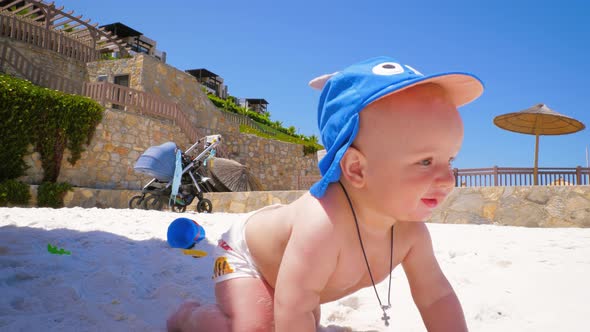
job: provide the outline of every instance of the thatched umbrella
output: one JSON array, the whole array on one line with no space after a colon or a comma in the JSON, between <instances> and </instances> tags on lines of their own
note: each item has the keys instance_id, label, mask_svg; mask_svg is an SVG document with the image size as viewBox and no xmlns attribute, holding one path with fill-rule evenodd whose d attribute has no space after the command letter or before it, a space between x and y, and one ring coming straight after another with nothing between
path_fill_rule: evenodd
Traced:
<instances>
[{"instance_id":1,"label":"thatched umbrella","mask_svg":"<svg viewBox=\"0 0 590 332\"><path fill-rule=\"evenodd\" d=\"M207 162L207 167L214 179L216 184L216 188L220 191L227 191L225 190L235 192L242 191L257 191L262 190L262 186L254 176L250 172L248 167L234 160L223 158L213 158Z\"/></svg>"},{"instance_id":2,"label":"thatched umbrella","mask_svg":"<svg viewBox=\"0 0 590 332\"><path fill-rule=\"evenodd\" d=\"M530 108L518 112L508 113L494 118L494 124L500 128L519 133L536 135L534 169L534 184L537 185L539 139L539 135L560 135L574 133L584 129L585 125L580 121L554 111L544 104L538 104Z\"/></svg>"}]
</instances>

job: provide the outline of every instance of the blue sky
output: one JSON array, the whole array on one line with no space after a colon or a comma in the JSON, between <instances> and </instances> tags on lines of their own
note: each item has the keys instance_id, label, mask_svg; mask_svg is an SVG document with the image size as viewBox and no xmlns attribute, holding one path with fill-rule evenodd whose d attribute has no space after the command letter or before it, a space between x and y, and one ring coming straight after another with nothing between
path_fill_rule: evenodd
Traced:
<instances>
[{"instance_id":1,"label":"blue sky","mask_svg":"<svg viewBox=\"0 0 590 332\"><path fill-rule=\"evenodd\" d=\"M495 116L524 109L539 103L545 103L554 110L575 118L590 126L590 86L587 82L590 71L590 6L583 0L555 1L419 1L340 1L201 1L103 0L99 1L55 0L56 4L101 24L121 22L157 41L159 49L167 52L167 63L182 70L206 68L223 77L231 95L239 97L262 98L268 100L271 118L296 127L299 133L319 136L316 120L318 92L306 86L309 80L322 74L336 71L365 58L387 54L427 74L448 71L468 71L476 74L485 82L486 90L480 99L461 109L465 125L465 139L463 148L454 164L457 168L504 167L531 167L534 159L534 136L512 133L496 127L492 121ZM590 128L574 134L540 137L539 167L563 167L586 166L586 147L590 145Z\"/></svg>"}]
</instances>

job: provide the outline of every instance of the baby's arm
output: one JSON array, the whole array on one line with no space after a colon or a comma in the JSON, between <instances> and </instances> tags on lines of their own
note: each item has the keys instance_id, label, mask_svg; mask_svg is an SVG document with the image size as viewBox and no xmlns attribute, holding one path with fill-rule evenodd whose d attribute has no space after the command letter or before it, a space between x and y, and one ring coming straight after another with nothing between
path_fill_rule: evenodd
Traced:
<instances>
[{"instance_id":1,"label":"baby's arm","mask_svg":"<svg viewBox=\"0 0 590 332\"><path fill-rule=\"evenodd\" d=\"M275 325L276 331L316 331L316 323L313 311L320 306L320 294L336 267L339 249L338 240L335 239L333 225L327 222L315 220L313 222L303 221L294 225L290 238L285 250L278 274L277 281L275 286L274 305Z\"/></svg>"},{"instance_id":2,"label":"baby's arm","mask_svg":"<svg viewBox=\"0 0 590 332\"><path fill-rule=\"evenodd\" d=\"M429 232L424 223L407 224L407 237L411 239L412 244L408 253L402 263L403 267L408 279L414 301L420 312L425 325L428 331L467 331L464 315L459 301L453 289L441 270L435 257Z\"/></svg>"}]
</instances>

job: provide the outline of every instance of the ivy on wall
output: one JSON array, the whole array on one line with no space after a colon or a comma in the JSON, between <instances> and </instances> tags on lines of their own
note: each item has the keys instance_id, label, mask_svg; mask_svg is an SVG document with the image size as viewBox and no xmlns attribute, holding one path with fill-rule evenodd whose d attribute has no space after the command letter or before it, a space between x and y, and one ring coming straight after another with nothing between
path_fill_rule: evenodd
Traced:
<instances>
[{"instance_id":1,"label":"ivy on wall","mask_svg":"<svg viewBox=\"0 0 590 332\"><path fill-rule=\"evenodd\" d=\"M0 182L9 179L13 179L24 175L28 165L22 160L30 143L40 155L44 173L43 182L56 182L59 175L65 147L71 151L71 157L67 160L73 165L79 160L84 149L84 144L89 144L97 126L102 119L104 109L101 105L91 99L82 96L72 95L34 85L28 81L0 74L0 125L0 161Z\"/></svg>"}]
</instances>

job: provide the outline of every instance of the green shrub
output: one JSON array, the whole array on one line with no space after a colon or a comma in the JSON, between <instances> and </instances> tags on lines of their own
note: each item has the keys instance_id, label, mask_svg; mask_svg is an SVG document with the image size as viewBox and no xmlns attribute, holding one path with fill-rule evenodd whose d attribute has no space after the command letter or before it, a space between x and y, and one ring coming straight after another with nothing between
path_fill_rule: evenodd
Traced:
<instances>
[{"instance_id":1,"label":"green shrub","mask_svg":"<svg viewBox=\"0 0 590 332\"><path fill-rule=\"evenodd\" d=\"M58 183L48 182L44 182L38 187L37 194L37 205L40 207L45 207L60 208L64 206L63 200L67 192L72 190L74 188L68 183L64 182Z\"/></svg>"},{"instance_id":2,"label":"green shrub","mask_svg":"<svg viewBox=\"0 0 590 332\"><path fill-rule=\"evenodd\" d=\"M27 152L27 147L32 141L30 133L33 119L32 116L32 98L30 91L35 88L30 82L22 80L17 80L5 75L0 75L0 119L0 160L0 182L5 180L17 178L25 174L27 167L23 157Z\"/></svg>"},{"instance_id":3,"label":"green shrub","mask_svg":"<svg viewBox=\"0 0 590 332\"><path fill-rule=\"evenodd\" d=\"M319 145L316 140L310 139L309 138L305 139L294 137L284 134L270 135L246 125L240 125L240 132L243 133L252 134L260 137L282 141L292 143L299 144L303 145L303 151L304 155L312 154L323 148L323 146Z\"/></svg>"},{"instance_id":4,"label":"green shrub","mask_svg":"<svg viewBox=\"0 0 590 332\"><path fill-rule=\"evenodd\" d=\"M286 134L290 133L288 129L282 127L279 121L275 122L270 120L270 113L267 112L263 114L258 113L253 111L248 108L242 107L235 103L236 97L230 96L225 100L214 95L215 94L208 93L208 97L213 104L220 109L225 111L244 115L253 120L257 122L274 128Z\"/></svg>"},{"instance_id":5,"label":"green shrub","mask_svg":"<svg viewBox=\"0 0 590 332\"><path fill-rule=\"evenodd\" d=\"M98 124L102 120L103 108L95 101L85 97L74 95L70 95L57 91L36 86L28 81L19 79L6 75L0 75L0 116L3 120L0 124L0 155L0 181L15 178L24 175L27 166L23 160L28 144L33 144L34 150L40 153L44 174L43 181L55 182L59 175L65 147L71 151L71 156L68 160L73 166L84 150L83 145L89 143Z\"/></svg>"},{"instance_id":6,"label":"green shrub","mask_svg":"<svg viewBox=\"0 0 590 332\"><path fill-rule=\"evenodd\" d=\"M319 150L319 147L317 145L306 143L303 147L303 151L304 155L307 155L315 153Z\"/></svg>"},{"instance_id":7,"label":"green shrub","mask_svg":"<svg viewBox=\"0 0 590 332\"><path fill-rule=\"evenodd\" d=\"M6 206L9 204L26 206L29 202L31 197L29 190L29 185L17 180L11 179L0 182L0 206Z\"/></svg>"}]
</instances>

